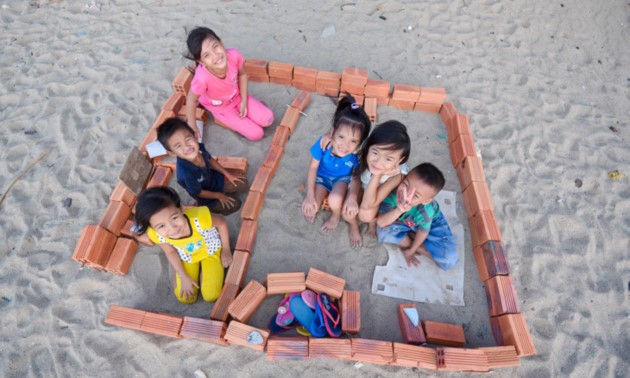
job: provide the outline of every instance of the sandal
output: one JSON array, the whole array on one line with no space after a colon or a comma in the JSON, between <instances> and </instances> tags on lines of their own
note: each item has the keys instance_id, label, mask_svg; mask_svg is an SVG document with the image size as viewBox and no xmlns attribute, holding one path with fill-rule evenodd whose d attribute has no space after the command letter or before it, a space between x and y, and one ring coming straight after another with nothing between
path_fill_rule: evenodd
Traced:
<instances>
[{"instance_id":1,"label":"sandal","mask_svg":"<svg viewBox=\"0 0 630 378\"><path fill-rule=\"evenodd\" d=\"M340 337L342 332L340 321L340 314L337 307L333 303L329 295L322 293L317 296L318 304L318 308L320 308L324 315L324 324L326 329L328 333L331 337Z\"/></svg>"}]
</instances>

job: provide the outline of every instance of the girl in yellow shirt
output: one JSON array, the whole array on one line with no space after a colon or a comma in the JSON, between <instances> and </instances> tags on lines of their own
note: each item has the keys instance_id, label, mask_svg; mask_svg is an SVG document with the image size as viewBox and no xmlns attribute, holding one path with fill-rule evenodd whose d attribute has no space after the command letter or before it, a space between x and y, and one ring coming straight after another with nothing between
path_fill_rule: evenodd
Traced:
<instances>
[{"instance_id":1,"label":"girl in yellow shirt","mask_svg":"<svg viewBox=\"0 0 630 378\"><path fill-rule=\"evenodd\" d=\"M150 239L162 248L175 273L174 294L180 302L188 304L195 303L199 289L205 301L211 302L216 301L222 288L224 277L224 268L228 267L232 260L232 254L230 249L228 228L224 218L218 215L212 215L207 207L203 206L182 210L181 201L177 193L169 187L154 187L143 192L138 198L135 217L139 234L147 233Z\"/></svg>"}]
</instances>

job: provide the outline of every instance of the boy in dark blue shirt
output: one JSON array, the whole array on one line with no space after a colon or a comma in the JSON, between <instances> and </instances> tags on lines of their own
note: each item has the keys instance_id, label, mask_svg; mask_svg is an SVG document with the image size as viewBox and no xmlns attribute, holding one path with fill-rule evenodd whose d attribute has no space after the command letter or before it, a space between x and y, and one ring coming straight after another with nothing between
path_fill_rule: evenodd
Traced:
<instances>
[{"instance_id":1,"label":"boy in dark blue shirt","mask_svg":"<svg viewBox=\"0 0 630 378\"><path fill-rule=\"evenodd\" d=\"M177 118L169 118L160 125L157 131L158 139L170 155L175 155L177 159L176 172L178 184L184 188L197 202L198 206L206 206L214 213L228 215L240 209L242 203L238 198L225 194L246 191L248 187L247 179L243 175L230 173L213 158L205 148L204 143L199 143L193 131L187 123Z\"/></svg>"}]
</instances>

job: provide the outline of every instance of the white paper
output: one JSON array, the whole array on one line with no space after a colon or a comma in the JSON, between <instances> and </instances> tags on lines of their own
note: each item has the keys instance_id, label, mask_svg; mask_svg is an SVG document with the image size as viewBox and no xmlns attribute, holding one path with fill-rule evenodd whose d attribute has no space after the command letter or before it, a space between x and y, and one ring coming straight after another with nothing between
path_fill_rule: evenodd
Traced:
<instances>
[{"instance_id":1,"label":"white paper","mask_svg":"<svg viewBox=\"0 0 630 378\"><path fill-rule=\"evenodd\" d=\"M151 158L166 155L167 151L161 143L157 140L153 142L146 145L146 149L150 159Z\"/></svg>"}]
</instances>

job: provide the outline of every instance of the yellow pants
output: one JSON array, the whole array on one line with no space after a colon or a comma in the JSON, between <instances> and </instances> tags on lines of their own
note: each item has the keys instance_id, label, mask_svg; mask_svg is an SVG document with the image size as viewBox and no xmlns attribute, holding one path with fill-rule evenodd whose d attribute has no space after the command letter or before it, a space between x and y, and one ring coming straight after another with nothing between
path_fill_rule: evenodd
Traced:
<instances>
[{"instance_id":1,"label":"yellow pants","mask_svg":"<svg viewBox=\"0 0 630 378\"><path fill-rule=\"evenodd\" d=\"M216 301L220 294L222 288L224 277L224 269L221 262L220 251L219 251L197 263L188 263L182 260L182 264L187 275L199 284L202 296L205 301L210 302ZM176 273L176 286L174 290L175 295L179 301L185 304L191 304L197 301L199 290L195 288L195 293L191 298L187 299L180 293L181 287L181 278ZM201 274L201 283L200 281Z\"/></svg>"}]
</instances>

